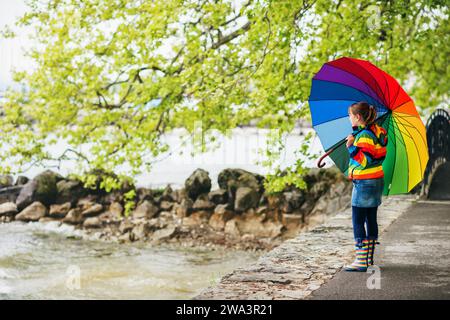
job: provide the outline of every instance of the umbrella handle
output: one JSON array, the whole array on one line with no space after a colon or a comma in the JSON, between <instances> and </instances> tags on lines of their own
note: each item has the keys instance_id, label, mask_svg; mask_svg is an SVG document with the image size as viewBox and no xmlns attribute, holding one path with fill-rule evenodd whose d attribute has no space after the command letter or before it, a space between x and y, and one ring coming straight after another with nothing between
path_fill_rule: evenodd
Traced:
<instances>
[{"instance_id":1,"label":"umbrella handle","mask_svg":"<svg viewBox=\"0 0 450 320\"><path fill-rule=\"evenodd\" d=\"M323 159L334 151L334 148L331 149L323 155L320 158L317 163L317 165L320 169L321 168L325 166L325 163L322 163Z\"/></svg>"}]
</instances>

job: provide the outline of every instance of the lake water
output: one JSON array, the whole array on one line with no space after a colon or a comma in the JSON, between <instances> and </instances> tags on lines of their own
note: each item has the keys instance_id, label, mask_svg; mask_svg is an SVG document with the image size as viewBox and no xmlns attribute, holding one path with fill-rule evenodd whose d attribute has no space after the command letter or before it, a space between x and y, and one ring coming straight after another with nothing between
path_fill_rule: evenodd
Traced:
<instances>
[{"instance_id":1,"label":"lake water","mask_svg":"<svg viewBox=\"0 0 450 320\"><path fill-rule=\"evenodd\" d=\"M0 299L189 299L199 293L202 289L214 284L225 274L237 268L255 262L260 254L252 252L192 248L152 247L148 244L118 244L92 240L81 240L76 230L67 225L58 226L52 223L29 223L13 222L0 225Z\"/></svg>"}]
</instances>

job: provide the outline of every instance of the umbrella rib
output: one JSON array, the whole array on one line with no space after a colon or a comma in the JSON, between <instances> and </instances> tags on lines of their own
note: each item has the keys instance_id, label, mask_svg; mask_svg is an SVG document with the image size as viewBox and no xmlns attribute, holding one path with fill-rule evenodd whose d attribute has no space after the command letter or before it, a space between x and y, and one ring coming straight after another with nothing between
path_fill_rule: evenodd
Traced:
<instances>
[{"instance_id":1,"label":"umbrella rib","mask_svg":"<svg viewBox=\"0 0 450 320\"><path fill-rule=\"evenodd\" d=\"M418 156L420 160L421 160L421 155L417 147L417 145L418 144L414 143L413 144L416 150ZM420 173L422 174L423 170L422 172L422 162L423 161L419 161ZM408 190L409 188L409 169L408 171ZM402 125L404 125L403 122ZM407 158L408 160L408 157Z\"/></svg>"},{"instance_id":2,"label":"umbrella rib","mask_svg":"<svg viewBox=\"0 0 450 320\"><path fill-rule=\"evenodd\" d=\"M380 86L376 80L372 75L371 73L367 71L364 67L354 62L353 60L349 59L349 61L366 72L372 79L373 80L374 80L376 85L380 91L380 93L383 93ZM384 98L384 94L383 97L383 98L385 106L388 107L389 104L388 104Z\"/></svg>"},{"instance_id":3,"label":"umbrella rib","mask_svg":"<svg viewBox=\"0 0 450 320\"><path fill-rule=\"evenodd\" d=\"M393 101L394 104L397 99L401 89L400 83L399 85L398 81L388 74L386 73L387 76L392 78L392 81L393 79L396 84L397 82L398 88L397 92Z\"/></svg>"},{"instance_id":4,"label":"umbrella rib","mask_svg":"<svg viewBox=\"0 0 450 320\"><path fill-rule=\"evenodd\" d=\"M406 119L408 117L404 116L398 115L400 117L409 124L411 125L411 127L415 129L421 138L423 143L425 144L423 145L427 145L423 135L422 134L418 129L417 127L413 125L413 124ZM416 118L418 117L410 116Z\"/></svg>"},{"instance_id":5,"label":"umbrella rib","mask_svg":"<svg viewBox=\"0 0 450 320\"><path fill-rule=\"evenodd\" d=\"M379 104L379 105L388 109L383 103L382 101L378 101L377 99L372 97L368 94L354 87L348 86L350 85L345 85L342 83L328 80L318 79L313 79L313 81L320 81L334 83L339 84L346 87L351 88L363 94L377 102L373 104ZM368 86L363 80L360 81L363 81L367 88L373 91L373 89ZM310 101L323 101L321 100L307 99ZM332 99L335 100L347 100L345 99ZM380 98L377 94L376 97L380 99ZM330 99L325 99L328 100L332 100Z\"/></svg>"},{"instance_id":6,"label":"umbrella rib","mask_svg":"<svg viewBox=\"0 0 450 320\"><path fill-rule=\"evenodd\" d=\"M394 163L393 167L392 172L390 183L391 185L394 175L396 166L397 146L397 142L395 138L395 134L393 133L394 139L391 139L394 144ZM392 123L392 127L394 128L392 131L392 132L396 132L395 131L393 121L394 123L392 115L391 118L389 122L389 127ZM388 194L389 195L391 189L389 187Z\"/></svg>"},{"instance_id":7,"label":"umbrella rib","mask_svg":"<svg viewBox=\"0 0 450 320\"><path fill-rule=\"evenodd\" d=\"M389 88L388 81L386 79L385 75L382 70L373 64L369 62L373 66L381 72L381 75L385 82L385 88L387 92L388 96L388 106L392 105L391 104L391 94Z\"/></svg>"},{"instance_id":8,"label":"umbrella rib","mask_svg":"<svg viewBox=\"0 0 450 320\"><path fill-rule=\"evenodd\" d=\"M372 87L364 80L360 78L360 77L353 73L347 70L341 68L337 66L335 66L331 65L336 68L344 71L351 74L365 83L367 86L369 88L376 93ZM377 95L382 101L384 105L388 108L386 102L384 98L384 96L380 96L378 93ZM376 81L375 82L377 85L379 90L381 90L381 89L378 85ZM356 64L358 67L359 68L363 68L360 65ZM373 77L372 78L374 81Z\"/></svg>"}]
</instances>

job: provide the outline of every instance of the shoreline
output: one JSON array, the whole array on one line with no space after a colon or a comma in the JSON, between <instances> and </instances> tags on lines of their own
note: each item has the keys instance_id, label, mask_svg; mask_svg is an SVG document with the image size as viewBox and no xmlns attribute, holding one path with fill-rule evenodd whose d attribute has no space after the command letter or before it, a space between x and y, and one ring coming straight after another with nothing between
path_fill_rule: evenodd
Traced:
<instances>
[{"instance_id":1,"label":"shoreline","mask_svg":"<svg viewBox=\"0 0 450 320\"><path fill-rule=\"evenodd\" d=\"M268 252L299 233L312 227L348 204L350 199L351 183L335 168L318 170L311 169L304 178L308 186L305 191L290 187L275 195L266 194L263 188L263 176L240 169L226 169L221 172L218 179L219 189L211 190L211 181L207 172L201 169L196 169L186 181L184 188L173 190L169 184L164 190L155 190L144 188L136 188L135 208L128 217L124 215L124 193L134 186L108 193L85 189L79 181L70 180L48 170L30 180L20 176L14 186L10 178L3 176L1 181L7 180L9 185L0 189L0 222L21 221L56 222L60 225L67 224L82 232L83 237L118 243L141 242L156 245L163 243L183 247L202 247L211 249L220 248L239 250Z\"/></svg>"}]
</instances>

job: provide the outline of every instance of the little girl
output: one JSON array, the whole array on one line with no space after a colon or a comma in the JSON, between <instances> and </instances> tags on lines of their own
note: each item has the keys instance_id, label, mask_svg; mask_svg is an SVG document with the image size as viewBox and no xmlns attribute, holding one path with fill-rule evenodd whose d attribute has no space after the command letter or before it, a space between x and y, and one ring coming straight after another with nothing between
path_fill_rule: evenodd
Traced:
<instances>
[{"instance_id":1,"label":"little girl","mask_svg":"<svg viewBox=\"0 0 450 320\"><path fill-rule=\"evenodd\" d=\"M381 203L381 197L384 186L384 175L382 165L386 155L387 135L386 130L374 122L377 116L377 113L374 107L366 102L353 103L349 108L349 115L353 130L353 133L346 138L347 142L347 146L350 156L348 172L348 178L352 180L353 184L352 197L352 220L355 243L356 259L352 264L345 267L344 270L349 271L360 271L365 272L370 265L373 265L373 256L378 237L377 212L378 207ZM367 224L367 234L366 232L364 224Z\"/></svg>"}]
</instances>

